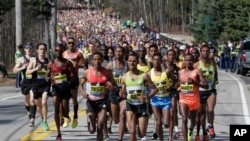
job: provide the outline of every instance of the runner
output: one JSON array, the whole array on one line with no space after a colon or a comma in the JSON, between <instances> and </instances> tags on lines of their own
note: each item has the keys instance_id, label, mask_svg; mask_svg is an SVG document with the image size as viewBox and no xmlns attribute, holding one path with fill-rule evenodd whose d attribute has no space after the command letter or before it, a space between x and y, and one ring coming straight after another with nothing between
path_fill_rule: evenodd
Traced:
<instances>
[{"instance_id":1,"label":"runner","mask_svg":"<svg viewBox=\"0 0 250 141\"><path fill-rule=\"evenodd\" d=\"M214 110L216 102L216 97L217 93L216 92L215 85L218 81L217 70L216 65L212 59L211 61L210 54L210 48L207 46L202 46L201 49L201 56L200 61L194 64L194 67L200 69L201 69L202 72L204 77L205 77L206 81L208 84L209 88L207 89L201 88L199 89L200 97L200 101L201 105L199 109L199 113L197 119L197 134L195 138L196 140L200 140L199 132L200 130L200 125L202 126L203 132L203 139L204 141L208 141L208 137L206 129L206 114L208 111L208 116L209 116L208 120L209 126L207 129L211 137L214 138L215 136L213 124L214 120Z\"/></svg>"},{"instance_id":2,"label":"runner","mask_svg":"<svg viewBox=\"0 0 250 141\"><path fill-rule=\"evenodd\" d=\"M108 90L114 91L116 89L115 85L116 85L113 77L111 73L101 66L103 59L102 53L96 52L93 55L92 63L92 67L90 67L83 73L81 81L79 85L79 88L82 95L86 100L87 98L87 114L88 130L91 134L95 133L95 130L97 129L97 141L103 141L103 132L104 124L106 123L107 115L107 100L108 96L107 91ZM86 84L86 89L83 88L84 84ZM96 128L96 124L97 124L97 128Z\"/></svg>"},{"instance_id":3,"label":"runner","mask_svg":"<svg viewBox=\"0 0 250 141\"><path fill-rule=\"evenodd\" d=\"M154 95L158 92L158 90L150 78L147 74L142 72L137 69L137 66L139 62L139 58L137 54L135 52L131 52L128 57L128 61L129 71L124 75L123 76L121 81L122 83L122 88L120 92L120 96L124 98L126 97L127 99L126 114L126 118L127 120L130 133L130 141L136 141L136 133L137 131L138 135L141 139L141 141L145 141L146 139L146 134L148 119L147 101ZM146 91L146 86L148 86L153 89L152 90L147 96Z\"/></svg>"},{"instance_id":4,"label":"runner","mask_svg":"<svg viewBox=\"0 0 250 141\"><path fill-rule=\"evenodd\" d=\"M170 90L175 86L176 79L172 72L166 72L161 65L162 63L162 58L161 54L157 53L159 54L154 54L152 57L153 68L148 73L154 83L158 89L159 90L156 95L151 98L150 101L151 106L152 104L152 108L154 115L154 121L157 134L159 137L160 141L164 140L163 134L162 123L165 127L169 127L169 137L168 141L172 141L172 134L173 124L170 124L170 109L172 106L171 102L171 98L169 95ZM173 81L173 83L170 83L169 79L171 78Z\"/></svg>"},{"instance_id":5,"label":"runner","mask_svg":"<svg viewBox=\"0 0 250 141\"><path fill-rule=\"evenodd\" d=\"M50 82L47 82L45 79L47 67L49 60L46 58L47 46L45 43L39 43L37 46L37 52L38 56L36 57L31 58L29 64L27 68L26 75L34 75L34 79L32 85L31 91L31 95L35 100L35 104L37 105L37 109L39 112L41 116L41 125L44 131L50 130L47 122L48 107L47 102L49 96L50 88ZM34 123L35 115L32 115L31 121L31 125L33 121L33 125Z\"/></svg>"},{"instance_id":6,"label":"runner","mask_svg":"<svg viewBox=\"0 0 250 141\"><path fill-rule=\"evenodd\" d=\"M20 73L22 81L21 86L21 91L24 96L24 105L29 118L29 120L31 120L31 108L32 110L36 107L34 102L31 98L30 95L30 91L32 87L32 84L33 80L32 75L26 75L26 73L27 67L30 61L30 57L31 59L33 57L32 52L33 54L33 47L30 45L25 45L24 47L25 55L18 59L16 64L13 69L13 73ZM35 125L32 123L29 125L32 127ZM32 112L32 114L34 114L34 112ZM32 115L33 118L34 116L34 115ZM31 107L32 105L32 109Z\"/></svg>"},{"instance_id":7,"label":"runner","mask_svg":"<svg viewBox=\"0 0 250 141\"><path fill-rule=\"evenodd\" d=\"M139 63L137 65L137 69L145 73L149 71L150 71L151 67L151 63L147 60L145 59L146 53L147 55L146 48L142 46L140 46L137 51L138 53L139 59Z\"/></svg>"},{"instance_id":8,"label":"runner","mask_svg":"<svg viewBox=\"0 0 250 141\"><path fill-rule=\"evenodd\" d=\"M126 125L126 115L125 111L126 103L126 99L119 96L119 92L121 88L121 78L128 70L128 68L126 60L124 58L124 53L125 51L123 47L116 47L115 52L115 60L111 62L107 65L107 70L110 70L112 73L118 87L119 88L118 91L114 92L110 92L110 103L111 107L112 117L115 123L118 124L119 122L119 129L118 140L122 141Z\"/></svg>"},{"instance_id":9,"label":"runner","mask_svg":"<svg viewBox=\"0 0 250 141\"><path fill-rule=\"evenodd\" d=\"M178 126L178 108L179 94L177 90L177 85L170 90L170 95L172 99L171 104L172 102L172 106L170 110L171 114L171 119L173 119L169 122L173 122L170 124L173 124L174 128L174 137L172 138L178 139L180 135L180 132ZM175 77L175 79L178 79L178 73L180 69L174 62L176 57L175 51L173 49L169 49L167 52L166 57L165 68L167 68L166 71L170 72L168 73L173 73L173 74ZM174 83L174 79L170 79L172 78L169 79L170 83ZM173 132L173 128L172 129L171 127L170 132Z\"/></svg>"},{"instance_id":10,"label":"runner","mask_svg":"<svg viewBox=\"0 0 250 141\"><path fill-rule=\"evenodd\" d=\"M63 54L63 58L67 59L67 60L72 62L73 65L77 72L78 73L79 66L80 67L84 68L84 59L82 53L78 52L79 51L75 49L75 39L73 38L69 38L68 41L68 50L64 51ZM75 81L70 84L72 99L73 106L74 112L72 123L72 128L76 128L78 124L78 105L79 105L77 100L78 88L79 83L79 79L75 79ZM68 127L68 125L71 120L69 117L68 119L64 119L64 127Z\"/></svg>"},{"instance_id":11,"label":"runner","mask_svg":"<svg viewBox=\"0 0 250 141\"><path fill-rule=\"evenodd\" d=\"M69 119L69 100L71 96L69 84L72 77L70 76L70 72L74 74L74 76L77 76L77 73L73 66L73 64L65 59L64 59L62 55L64 50L62 45L57 45L55 49L55 55L56 57L53 62L49 62L46 74L47 78L47 80L52 79L52 92L54 107L54 118L56 125L57 131L57 135L56 140L62 140L60 128L60 105L62 105L62 109L63 117Z\"/></svg>"},{"instance_id":12,"label":"runner","mask_svg":"<svg viewBox=\"0 0 250 141\"><path fill-rule=\"evenodd\" d=\"M180 95L179 93L180 98L179 101L181 114L182 116L182 132L184 140L185 141L192 141L193 135L193 130L196 124L196 118L198 110L200 106L199 91L199 87L208 88L206 81L203 76L201 71L198 69L193 68L193 62L194 58L191 54L187 54L184 58L184 63L185 68L180 70L179 73L179 79L178 77L180 88ZM187 128L188 118L190 118L190 125L189 130L187 135Z\"/></svg>"}]
</instances>

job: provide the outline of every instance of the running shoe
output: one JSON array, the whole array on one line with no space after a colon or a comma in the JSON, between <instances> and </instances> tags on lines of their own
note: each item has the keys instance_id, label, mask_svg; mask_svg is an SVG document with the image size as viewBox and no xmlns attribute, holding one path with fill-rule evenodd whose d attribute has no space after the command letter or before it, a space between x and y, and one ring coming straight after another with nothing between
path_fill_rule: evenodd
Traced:
<instances>
[{"instance_id":1,"label":"running shoe","mask_svg":"<svg viewBox=\"0 0 250 141\"><path fill-rule=\"evenodd\" d=\"M189 129L188 134L188 141L192 141L193 137L193 131L190 131Z\"/></svg>"},{"instance_id":2,"label":"running shoe","mask_svg":"<svg viewBox=\"0 0 250 141\"><path fill-rule=\"evenodd\" d=\"M29 127L34 127L34 119L32 119L34 118L30 119Z\"/></svg>"},{"instance_id":3,"label":"running shoe","mask_svg":"<svg viewBox=\"0 0 250 141\"><path fill-rule=\"evenodd\" d=\"M111 129L112 128L108 128L108 134L113 134L113 133Z\"/></svg>"},{"instance_id":4,"label":"running shoe","mask_svg":"<svg viewBox=\"0 0 250 141\"><path fill-rule=\"evenodd\" d=\"M195 136L195 141L200 141L200 136L198 135Z\"/></svg>"},{"instance_id":5,"label":"running shoe","mask_svg":"<svg viewBox=\"0 0 250 141\"><path fill-rule=\"evenodd\" d=\"M155 132L153 132L152 139L157 139L158 137L157 133Z\"/></svg>"},{"instance_id":6,"label":"running shoe","mask_svg":"<svg viewBox=\"0 0 250 141\"><path fill-rule=\"evenodd\" d=\"M64 118L64 121L63 128L67 128L68 127L71 120L69 119L71 118Z\"/></svg>"},{"instance_id":7,"label":"running shoe","mask_svg":"<svg viewBox=\"0 0 250 141\"><path fill-rule=\"evenodd\" d=\"M56 140L62 140L62 138L61 134L58 134L56 138Z\"/></svg>"},{"instance_id":8,"label":"running shoe","mask_svg":"<svg viewBox=\"0 0 250 141\"><path fill-rule=\"evenodd\" d=\"M147 141L145 135L142 139L141 137L141 141Z\"/></svg>"},{"instance_id":9,"label":"running shoe","mask_svg":"<svg viewBox=\"0 0 250 141\"><path fill-rule=\"evenodd\" d=\"M180 135L180 132L178 131L174 133L174 139L178 139Z\"/></svg>"},{"instance_id":10,"label":"running shoe","mask_svg":"<svg viewBox=\"0 0 250 141\"><path fill-rule=\"evenodd\" d=\"M44 131L48 131L49 129L48 123L47 122L43 122L43 127Z\"/></svg>"},{"instance_id":11,"label":"running shoe","mask_svg":"<svg viewBox=\"0 0 250 141\"><path fill-rule=\"evenodd\" d=\"M167 141L173 141L173 140L169 138Z\"/></svg>"},{"instance_id":12,"label":"running shoe","mask_svg":"<svg viewBox=\"0 0 250 141\"><path fill-rule=\"evenodd\" d=\"M78 122L76 118L75 117L72 121L72 128L76 128L78 124Z\"/></svg>"},{"instance_id":13,"label":"running shoe","mask_svg":"<svg viewBox=\"0 0 250 141\"><path fill-rule=\"evenodd\" d=\"M211 127L210 123L209 125L208 123L206 127L207 132L209 132L209 130Z\"/></svg>"},{"instance_id":14,"label":"running shoe","mask_svg":"<svg viewBox=\"0 0 250 141\"><path fill-rule=\"evenodd\" d=\"M40 124L43 129L44 129L44 122L42 118Z\"/></svg>"},{"instance_id":15,"label":"running shoe","mask_svg":"<svg viewBox=\"0 0 250 141\"><path fill-rule=\"evenodd\" d=\"M215 134L214 129L212 126L210 129L209 127L209 134L211 138L215 138Z\"/></svg>"},{"instance_id":16,"label":"running shoe","mask_svg":"<svg viewBox=\"0 0 250 141\"><path fill-rule=\"evenodd\" d=\"M203 141L208 141L208 135L203 135Z\"/></svg>"},{"instance_id":17,"label":"running shoe","mask_svg":"<svg viewBox=\"0 0 250 141\"><path fill-rule=\"evenodd\" d=\"M109 136L110 135L106 134L104 136L104 141L109 141Z\"/></svg>"}]
</instances>

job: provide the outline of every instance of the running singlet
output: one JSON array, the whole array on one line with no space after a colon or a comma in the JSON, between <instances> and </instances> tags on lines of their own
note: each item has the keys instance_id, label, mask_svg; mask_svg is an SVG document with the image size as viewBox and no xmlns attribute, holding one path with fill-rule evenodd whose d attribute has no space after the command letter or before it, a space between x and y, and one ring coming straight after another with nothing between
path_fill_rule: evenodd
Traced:
<instances>
[{"instance_id":1,"label":"running singlet","mask_svg":"<svg viewBox=\"0 0 250 141\"><path fill-rule=\"evenodd\" d=\"M94 101L105 99L107 96L106 88L107 78L107 70L104 68L102 68L102 72L101 72L100 76L96 76L95 72L92 66L88 70L88 82L86 84L86 92L89 96L88 97L89 100Z\"/></svg>"},{"instance_id":2,"label":"running singlet","mask_svg":"<svg viewBox=\"0 0 250 141\"><path fill-rule=\"evenodd\" d=\"M141 71L145 73L149 71L150 71L151 67L149 62L147 61L146 60L147 64L148 65L142 66L139 64L138 63L137 68L140 72Z\"/></svg>"},{"instance_id":3,"label":"running singlet","mask_svg":"<svg viewBox=\"0 0 250 141\"><path fill-rule=\"evenodd\" d=\"M113 75L116 83L119 88L121 88L121 79L123 75L127 72L127 65L126 61L124 61L124 65L123 68L117 68L116 61L111 62L113 63L112 72Z\"/></svg>"},{"instance_id":4,"label":"running singlet","mask_svg":"<svg viewBox=\"0 0 250 141\"><path fill-rule=\"evenodd\" d=\"M199 69L201 69L204 77L205 77L207 83L209 87L210 88L206 89L200 87L199 90L202 91L208 91L214 89L215 89L215 78L214 80L215 76L215 69L213 63L212 65L212 61L208 67L206 67L202 61L199 61Z\"/></svg>"},{"instance_id":5,"label":"running singlet","mask_svg":"<svg viewBox=\"0 0 250 141\"><path fill-rule=\"evenodd\" d=\"M79 62L78 53L80 52L76 51L71 55L70 56L67 50L65 52L64 50L63 57L64 58L68 60L68 61L73 62L71 63L75 66L74 67L78 73Z\"/></svg>"},{"instance_id":6,"label":"running singlet","mask_svg":"<svg viewBox=\"0 0 250 141\"><path fill-rule=\"evenodd\" d=\"M138 96L146 96L145 88L144 83L143 76L143 72L140 72L138 76L137 80L131 80L131 78L129 74L129 72L128 72L124 75L126 75L126 80L125 82L126 86L127 98L127 102L132 105L139 105L144 104L143 102L139 101Z\"/></svg>"},{"instance_id":7,"label":"running singlet","mask_svg":"<svg viewBox=\"0 0 250 141\"><path fill-rule=\"evenodd\" d=\"M60 84L68 80L67 77L68 79L69 74L67 62L66 60L63 65L61 67L57 67L54 61L53 62L51 68L51 72L53 77L52 78L52 83L55 84Z\"/></svg>"},{"instance_id":8,"label":"running singlet","mask_svg":"<svg viewBox=\"0 0 250 141\"><path fill-rule=\"evenodd\" d=\"M36 62L41 64L41 69L36 72L36 79L41 80L45 80L46 73L47 69L48 62L49 62L47 58L44 59L44 62L42 62L37 58L36 57Z\"/></svg>"},{"instance_id":9,"label":"running singlet","mask_svg":"<svg viewBox=\"0 0 250 141\"><path fill-rule=\"evenodd\" d=\"M167 73L163 71L161 74L162 75L156 76L154 73L154 68L152 68L150 72L150 75L153 82L156 86L158 89L159 90L155 96L160 97L165 97L169 96L169 92L166 91L166 88L170 86L169 80L166 74Z\"/></svg>"},{"instance_id":10,"label":"running singlet","mask_svg":"<svg viewBox=\"0 0 250 141\"><path fill-rule=\"evenodd\" d=\"M186 81L188 81L188 78L190 78L194 80L195 81L197 81L197 69L192 70L190 74L188 75L185 74L185 69L181 69L183 70L180 70L179 76L180 86L180 101L196 102L199 101L199 88L198 86L193 84L190 84Z\"/></svg>"}]
</instances>

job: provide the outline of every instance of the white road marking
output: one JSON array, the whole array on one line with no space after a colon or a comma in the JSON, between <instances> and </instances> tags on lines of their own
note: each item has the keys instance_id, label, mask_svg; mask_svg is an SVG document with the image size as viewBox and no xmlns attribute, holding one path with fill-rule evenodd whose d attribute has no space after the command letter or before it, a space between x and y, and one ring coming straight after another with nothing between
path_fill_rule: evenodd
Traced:
<instances>
[{"instance_id":1,"label":"white road marking","mask_svg":"<svg viewBox=\"0 0 250 141\"><path fill-rule=\"evenodd\" d=\"M4 101L10 99L22 96L22 95L19 94L19 95L8 97L1 99L0 101Z\"/></svg>"},{"instance_id":2,"label":"white road marking","mask_svg":"<svg viewBox=\"0 0 250 141\"><path fill-rule=\"evenodd\" d=\"M235 80L238 84L240 91L241 100L242 104L243 114L245 121L246 124L250 124L250 117L247 104L244 91L242 84L237 78L232 75L231 74L220 71L221 72L228 75L229 76Z\"/></svg>"}]
</instances>

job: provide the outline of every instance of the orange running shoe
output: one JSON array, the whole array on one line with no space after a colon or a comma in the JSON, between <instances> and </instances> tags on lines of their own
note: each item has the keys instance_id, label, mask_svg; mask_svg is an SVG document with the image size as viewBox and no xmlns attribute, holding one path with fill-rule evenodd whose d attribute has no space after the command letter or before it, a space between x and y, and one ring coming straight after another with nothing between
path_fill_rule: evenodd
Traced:
<instances>
[{"instance_id":1,"label":"orange running shoe","mask_svg":"<svg viewBox=\"0 0 250 141\"><path fill-rule=\"evenodd\" d=\"M195 136L195 141L200 141L200 136L198 135Z\"/></svg>"},{"instance_id":2,"label":"orange running shoe","mask_svg":"<svg viewBox=\"0 0 250 141\"><path fill-rule=\"evenodd\" d=\"M213 126L212 128L209 128L209 134L211 138L215 138L215 134Z\"/></svg>"},{"instance_id":3,"label":"orange running shoe","mask_svg":"<svg viewBox=\"0 0 250 141\"><path fill-rule=\"evenodd\" d=\"M203 141L208 141L208 135L203 135Z\"/></svg>"},{"instance_id":4,"label":"orange running shoe","mask_svg":"<svg viewBox=\"0 0 250 141\"><path fill-rule=\"evenodd\" d=\"M58 134L56 138L56 140L62 140L62 138L61 134Z\"/></svg>"}]
</instances>

